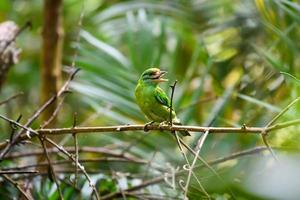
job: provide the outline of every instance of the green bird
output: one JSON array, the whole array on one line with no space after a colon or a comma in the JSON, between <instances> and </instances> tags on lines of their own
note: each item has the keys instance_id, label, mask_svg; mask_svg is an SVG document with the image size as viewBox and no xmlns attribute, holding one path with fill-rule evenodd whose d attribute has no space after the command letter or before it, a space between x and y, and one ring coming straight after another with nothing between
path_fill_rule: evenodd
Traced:
<instances>
[{"instance_id":1,"label":"green bird","mask_svg":"<svg viewBox=\"0 0 300 200\"><path fill-rule=\"evenodd\" d=\"M149 68L143 72L139 80L135 90L136 101L142 111L151 122L150 123L156 122L160 123L162 122L169 121L170 115L170 100L166 94L158 85L159 83L168 81L168 79L161 78L168 72L159 70L158 68ZM181 125L180 121L177 117L175 112L173 108L172 115L172 122L177 125ZM184 136L188 136L190 135L188 131L179 131Z\"/></svg>"}]
</instances>

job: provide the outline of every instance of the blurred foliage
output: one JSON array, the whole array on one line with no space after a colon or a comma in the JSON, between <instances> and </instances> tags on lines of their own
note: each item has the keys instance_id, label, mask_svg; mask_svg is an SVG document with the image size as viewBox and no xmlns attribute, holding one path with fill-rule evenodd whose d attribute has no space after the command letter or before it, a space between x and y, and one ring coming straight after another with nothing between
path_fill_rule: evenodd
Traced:
<instances>
[{"instance_id":1,"label":"blurred foliage","mask_svg":"<svg viewBox=\"0 0 300 200\"><path fill-rule=\"evenodd\" d=\"M74 58L74 51L78 48L76 66L82 69L71 86L74 92L68 96L59 117L59 127L68 127L72 125L74 112L78 113L79 126L93 126L127 124L141 124L147 121L135 103L134 88L141 73L150 66L157 66L168 71L169 85L178 80L174 99L175 107L184 124L191 125L231 126L240 127L244 124L248 126L264 126L289 103L300 95L299 83L296 79L300 77L300 42L300 6L297 0L257 0L251 1L231 0L167 0L163 1L153 0L144 1L120 0L107 1L89 0L85 1L73 0L64 0L64 21L66 33L64 49L64 65L68 67ZM0 21L12 20L21 25L30 20L33 25L32 30L24 32L16 41L23 50L19 64L12 68L5 87L1 94L1 100L19 91L23 91L25 95L0 108L8 116L15 119L22 112L24 120L36 109L39 101L39 71L42 13L42 0L0 0ZM185 164L174 140L168 133L154 133L127 132L122 134L93 134L78 137L81 146L104 146L117 143L120 151L126 149L130 143L134 144L131 148L127 149L129 153L147 160L151 160L168 171L170 166L174 168ZM216 166L215 168L224 180L223 184L208 170L195 170L199 178L213 199L233 199L230 188L236 199L253 199L276 198L255 191L245 184L250 167L258 160L254 157L250 159L237 159L233 164ZM95 178L99 190L104 194L117 191L119 187L127 188L144 179L128 177L145 173L146 167L117 163L98 166L88 166L104 169ZM232 134L208 135L202 151L202 156L208 161L234 152L263 144L259 136ZM290 127L272 133L269 137L269 142L273 146L295 149L300 148L299 135L299 127ZM46 180L35 178L34 197L38 199L58 199L54 184ZM165 195L171 198L181 194L179 186L174 191L163 184L146 188L144 192L154 195ZM279 119L285 121L299 118L300 105L297 104ZM189 193L189 199L205 198L203 193L193 180ZM79 193L71 186L61 184L66 199L72 199ZM2 181L0 195L4 196L16 193L15 189ZM119 179L123 186L115 182L111 175L112 170L130 174ZM81 177L82 198L88 198L88 183ZM80 30L80 42L76 42L79 16L84 11L83 25ZM195 146L199 136L185 138L191 147ZM8 133L8 125L1 121L0 129L2 133ZM68 136L61 143L65 145L74 145ZM157 171L149 170L151 178L160 175ZM163 88L170 93L170 87L166 83ZM0 134L3 140L7 138L8 134ZM211 97L210 101L203 100Z\"/></svg>"}]
</instances>

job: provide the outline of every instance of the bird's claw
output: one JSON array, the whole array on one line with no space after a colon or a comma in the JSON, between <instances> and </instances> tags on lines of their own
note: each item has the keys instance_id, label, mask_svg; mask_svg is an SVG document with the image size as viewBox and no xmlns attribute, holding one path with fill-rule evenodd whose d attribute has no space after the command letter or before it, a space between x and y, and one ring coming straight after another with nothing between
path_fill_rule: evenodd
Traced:
<instances>
[{"instance_id":1,"label":"bird's claw","mask_svg":"<svg viewBox=\"0 0 300 200\"><path fill-rule=\"evenodd\" d=\"M148 126L152 125L154 122L155 121L153 121L146 123L144 126L144 132L148 132L149 131Z\"/></svg>"},{"instance_id":2,"label":"bird's claw","mask_svg":"<svg viewBox=\"0 0 300 200\"><path fill-rule=\"evenodd\" d=\"M159 122L159 127L168 125L172 125L168 122L170 121L164 121L160 123Z\"/></svg>"}]
</instances>

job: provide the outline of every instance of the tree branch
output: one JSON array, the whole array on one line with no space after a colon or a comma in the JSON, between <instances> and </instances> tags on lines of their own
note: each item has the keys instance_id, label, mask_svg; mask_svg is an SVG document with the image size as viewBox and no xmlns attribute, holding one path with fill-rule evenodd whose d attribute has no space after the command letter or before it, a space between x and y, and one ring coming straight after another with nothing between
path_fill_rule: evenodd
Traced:
<instances>
[{"instance_id":1,"label":"tree branch","mask_svg":"<svg viewBox=\"0 0 300 200\"><path fill-rule=\"evenodd\" d=\"M233 133L246 134L256 134L260 135L265 132L266 133L292 126L299 125L300 123L300 119L295 119L297 120L293 120L281 123L276 124L266 128L264 127L244 127L246 126L238 127L213 127L191 126L187 126L175 125L171 126L165 125L149 125L146 127L150 130L167 131L182 131L186 130L186 131L199 133L204 132L209 128L209 134ZM128 125L110 126L88 127L63 128L50 129L38 129L34 131L0 114L0 118L1 118L26 130L21 132L27 132L27 134L23 134L14 141L15 144L20 142L37 136L36 133L40 134L51 135L75 134L82 133L102 133L113 132L136 131L144 131L145 125ZM11 145L11 143L4 142L0 144L0 149L7 148L8 145Z\"/></svg>"},{"instance_id":2,"label":"tree branch","mask_svg":"<svg viewBox=\"0 0 300 200\"><path fill-rule=\"evenodd\" d=\"M185 131L193 132L202 133L209 129L209 134L218 133L230 133L253 134L260 134L264 130L268 132L274 131L279 129L300 124L300 119L289 121L283 123L279 123L272 126L266 128L264 127L243 127L245 126L239 127L211 127L195 126L191 126L173 125L172 127L167 125L149 125L146 127L150 130L169 131ZM56 135L81 133L112 132L137 131L143 131L145 125L121 125L117 126L110 126L88 127L62 128L46 129L41 129L35 130L39 133L49 135L47 134ZM2 119L1 115L0 116Z\"/></svg>"},{"instance_id":3,"label":"tree branch","mask_svg":"<svg viewBox=\"0 0 300 200\"><path fill-rule=\"evenodd\" d=\"M65 92L66 92L71 81L72 81L76 74L80 69L75 69L70 75L68 79L56 95L54 95L37 110L27 121L24 126L27 127L29 127L41 114L45 109L49 106L59 97ZM21 130L13 137L13 138L11 142L7 144L7 143L1 148L1 143L0 145L0 149L3 149L0 153L0 162L4 157L9 151L12 146L19 142L24 140L24 138L28 137L26 133L26 135L22 137L22 133L23 135L25 133L25 129ZM7 118L1 115L0 117L8 121ZM35 134L32 135L36 136ZM27 132L30 133L30 132L31 131Z\"/></svg>"},{"instance_id":4,"label":"tree branch","mask_svg":"<svg viewBox=\"0 0 300 200\"><path fill-rule=\"evenodd\" d=\"M1 175L1 176L17 188L18 190L26 200L33 200L33 198L28 195L22 188L21 186L20 188L20 185L8 176L4 174Z\"/></svg>"},{"instance_id":5,"label":"tree branch","mask_svg":"<svg viewBox=\"0 0 300 200\"><path fill-rule=\"evenodd\" d=\"M0 170L0 175L5 174L35 174L39 172L40 171L34 170L26 170L22 171L18 170Z\"/></svg>"}]
</instances>

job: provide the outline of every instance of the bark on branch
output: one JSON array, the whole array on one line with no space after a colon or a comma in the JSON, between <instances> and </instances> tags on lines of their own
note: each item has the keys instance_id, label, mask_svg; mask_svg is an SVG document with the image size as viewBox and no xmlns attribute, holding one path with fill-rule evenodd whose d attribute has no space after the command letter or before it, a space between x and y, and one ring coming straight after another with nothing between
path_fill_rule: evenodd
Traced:
<instances>
[{"instance_id":1,"label":"bark on branch","mask_svg":"<svg viewBox=\"0 0 300 200\"><path fill-rule=\"evenodd\" d=\"M41 90L41 99L42 103L46 102L50 98L58 92L60 84L61 74L61 67L62 53L63 39L64 31L63 33L62 14L62 0L44 0L44 22L42 34L43 38L42 60L41 73L41 79L42 83ZM49 106L43 114L43 119L46 120L50 118L56 107L54 103L53 105Z\"/></svg>"}]
</instances>

